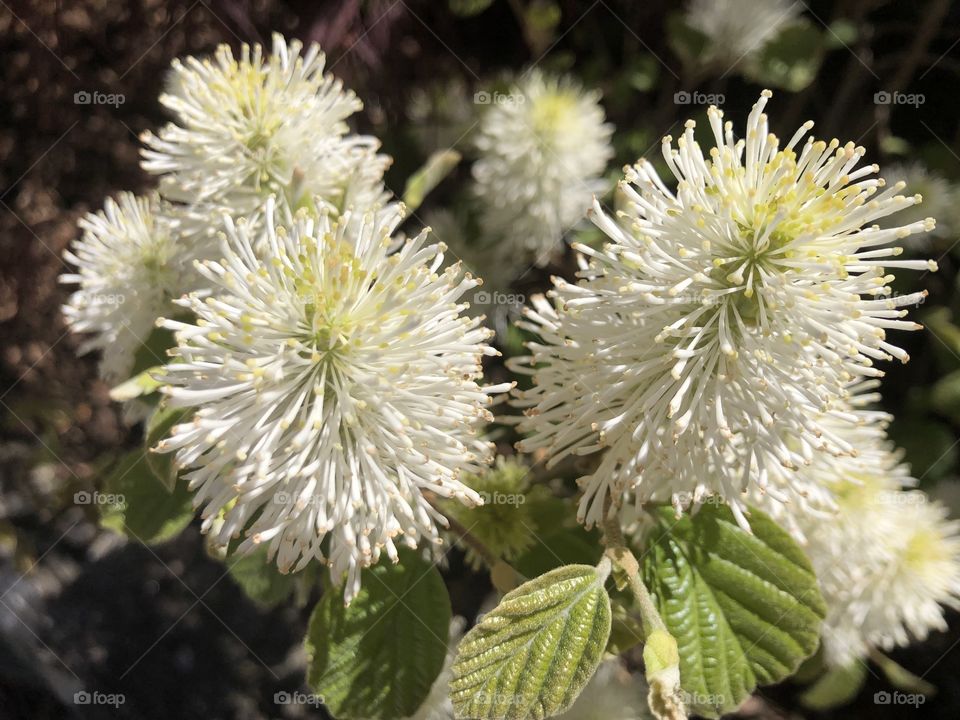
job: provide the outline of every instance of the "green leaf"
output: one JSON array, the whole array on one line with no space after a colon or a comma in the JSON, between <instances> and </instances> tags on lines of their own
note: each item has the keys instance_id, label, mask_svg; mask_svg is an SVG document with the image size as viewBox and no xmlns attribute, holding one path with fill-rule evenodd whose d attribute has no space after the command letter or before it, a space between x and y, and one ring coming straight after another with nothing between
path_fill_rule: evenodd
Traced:
<instances>
[{"instance_id":1,"label":"green leaf","mask_svg":"<svg viewBox=\"0 0 960 720\"><path fill-rule=\"evenodd\" d=\"M562 18L562 12L559 6L551 0L531 0L522 15L524 37L533 52L539 55L545 51L554 40L557 27Z\"/></svg>"},{"instance_id":2,"label":"green leaf","mask_svg":"<svg viewBox=\"0 0 960 720\"><path fill-rule=\"evenodd\" d=\"M449 598L442 579L435 566L412 551L403 550L398 565L383 563L363 572L362 588L351 604L345 608L341 591L334 588L325 593L312 614L305 642L308 659L307 683L324 698L324 703L338 720L393 720L412 715L424 701L442 668L447 651L451 613Z\"/></svg>"},{"instance_id":3,"label":"green leaf","mask_svg":"<svg viewBox=\"0 0 960 720\"><path fill-rule=\"evenodd\" d=\"M870 658L881 670L886 678L894 687L909 693L921 694L930 697L936 695L937 687L906 669L893 660L877 650L873 650L870 654Z\"/></svg>"},{"instance_id":4,"label":"green leaf","mask_svg":"<svg viewBox=\"0 0 960 720\"><path fill-rule=\"evenodd\" d=\"M123 402L154 393L163 383L154 377L158 372L162 371L163 366L155 365L123 382L111 389L109 394L111 399L116 402Z\"/></svg>"},{"instance_id":5,"label":"green leaf","mask_svg":"<svg viewBox=\"0 0 960 720\"><path fill-rule=\"evenodd\" d=\"M800 696L800 700L804 707L818 711L823 711L849 704L858 695L866 680L867 674L867 666L859 660L844 668L830 669L823 675Z\"/></svg>"},{"instance_id":6,"label":"green leaf","mask_svg":"<svg viewBox=\"0 0 960 720\"><path fill-rule=\"evenodd\" d=\"M137 350L134 357L134 366L131 374L136 376L156 366L165 363L168 359L166 351L176 345L173 332L165 328L155 327Z\"/></svg>"},{"instance_id":7,"label":"green leaf","mask_svg":"<svg viewBox=\"0 0 960 720\"><path fill-rule=\"evenodd\" d=\"M930 394L931 405L935 410L960 422L960 370L957 370L938 380L931 389Z\"/></svg>"},{"instance_id":8,"label":"green leaf","mask_svg":"<svg viewBox=\"0 0 960 720\"><path fill-rule=\"evenodd\" d=\"M456 15L463 17L471 17L480 14L488 8L494 0L449 0L449 6L451 11Z\"/></svg>"},{"instance_id":9,"label":"green leaf","mask_svg":"<svg viewBox=\"0 0 960 720\"><path fill-rule=\"evenodd\" d=\"M826 610L815 575L804 553L783 529L758 510L751 511L751 535L739 527L726 506L705 506L695 515L676 520L671 507L658 510L659 528L650 536L657 538L644 556L643 575L664 620L680 647L681 684L693 712L708 717L717 717L738 707L757 685L773 683L788 677L817 649L821 624Z\"/></svg>"},{"instance_id":10,"label":"green leaf","mask_svg":"<svg viewBox=\"0 0 960 720\"><path fill-rule=\"evenodd\" d=\"M414 212L423 202L425 198L458 164L462 157L460 153L451 149L434 152L422 167L413 174L407 181L402 198L408 214Z\"/></svg>"},{"instance_id":11,"label":"green leaf","mask_svg":"<svg viewBox=\"0 0 960 720\"><path fill-rule=\"evenodd\" d=\"M178 483L172 492L168 492L155 478L143 451L137 449L123 457L104 485L105 495L117 499L115 503L98 503L101 515L101 526L148 544L155 544L171 538L180 533L192 520L191 494L187 489L186 483Z\"/></svg>"},{"instance_id":12,"label":"green leaf","mask_svg":"<svg viewBox=\"0 0 960 720\"><path fill-rule=\"evenodd\" d=\"M281 573L275 562L267 560L267 547L260 547L248 554L228 557L226 561L231 577L255 603L267 608L273 607L285 601L293 592L297 583L307 574L309 582L315 578L315 567L312 563L299 573Z\"/></svg>"},{"instance_id":13,"label":"green leaf","mask_svg":"<svg viewBox=\"0 0 960 720\"><path fill-rule=\"evenodd\" d=\"M542 719L562 712L571 706L597 668L611 631L611 601L604 587L606 573L587 565L567 565L528 582L504 596L500 604L466 635L460 644L451 682L451 697L457 719L501 720Z\"/></svg>"},{"instance_id":14,"label":"green leaf","mask_svg":"<svg viewBox=\"0 0 960 720\"><path fill-rule=\"evenodd\" d=\"M825 39L827 46L833 49L841 47L847 47L856 42L859 32L856 24L843 18L839 18L831 23L828 27L828 33Z\"/></svg>"},{"instance_id":15,"label":"green leaf","mask_svg":"<svg viewBox=\"0 0 960 720\"><path fill-rule=\"evenodd\" d=\"M192 413L192 409L163 407L154 411L147 422L145 436L146 456L148 465L156 478L169 493L174 491L178 473L175 466L173 453L157 453L152 450L160 441L168 435L173 426L181 422Z\"/></svg>"},{"instance_id":16,"label":"green leaf","mask_svg":"<svg viewBox=\"0 0 960 720\"><path fill-rule=\"evenodd\" d=\"M760 84L782 88L792 92L796 92L806 87L814 79L822 59L822 50L825 43L823 33L809 22L796 22L785 27L772 39L764 45L756 56L756 60L747 64L745 68L746 74L750 79Z\"/></svg>"},{"instance_id":17,"label":"green leaf","mask_svg":"<svg viewBox=\"0 0 960 720\"><path fill-rule=\"evenodd\" d=\"M948 308L944 307L938 307L924 314L923 321L927 328L955 353L960 353L960 329L952 322L952 314Z\"/></svg>"},{"instance_id":18,"label":"green leaf","mask_svg":"<svg viewBox=\"0 0 960 720\"><path fill-rule=\"evenodd\" d=\"M887 155L907 155L911 153L912 147L908 140L894 135L884 136L879 143L879 148L882 154Z\"/></svg>"}]
</instances>

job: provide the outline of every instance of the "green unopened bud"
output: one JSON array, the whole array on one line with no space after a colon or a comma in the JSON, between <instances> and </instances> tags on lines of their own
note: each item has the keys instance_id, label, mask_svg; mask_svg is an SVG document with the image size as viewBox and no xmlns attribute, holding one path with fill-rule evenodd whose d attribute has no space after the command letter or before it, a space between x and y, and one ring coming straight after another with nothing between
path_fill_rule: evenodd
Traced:
<instances>
[{"instance_id":1,"label":"green unopened bud","mask_svg":"<svg viewBox=\"0 0 960 720\"><path fill-rule=\"evenodd\" d=\"M654 716L660 720L685 720L687 716L682 699L680 681L678 645L675 639L667 630L657 629L651 632L646 641L643 651L646 676L649 686L648 704Z\"/></svg>"}]
</instances>

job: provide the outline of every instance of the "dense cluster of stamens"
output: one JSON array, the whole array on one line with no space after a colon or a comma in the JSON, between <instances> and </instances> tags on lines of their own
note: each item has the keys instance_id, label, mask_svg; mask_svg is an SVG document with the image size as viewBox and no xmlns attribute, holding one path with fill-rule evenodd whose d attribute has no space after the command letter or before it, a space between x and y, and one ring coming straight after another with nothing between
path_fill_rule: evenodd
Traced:
<instances>
[{"instance_id":1,"label":"dense cluster of stamens","mask_svg":"<svg viewBox=\"0 0 960 720\"><path fill-rule=\"evenodd\" d=\"M541 337L513 367L533 376L534 388L517 393L516 403L526 409L524 451L547 450L552 462L605 450L595 470L583 478L582 520L598 522L608 493L617 506L628 493L638 502L672 500L677 506L713 494L724 497L745 526L743 494L753 482L782 501L797 493L792 483L772 483L780 467L795 469L809 464L817 453L852 454L857 450L822 419L857 422L848 405L850 383L883 374L874 362L896 358L906 362L906 353L886 339L887 330L919 327L903 319L905 307L921 302L923 292L897 297L891 293L889 268L936 269L933 262L896 259L903 249L890 243L933 228L931 219L882 230L874 222L921 200L900 195L902 184L886 188L875 165L858 167L865 150L852 144L803 138L813 123L805 123L784 147L769 130L764 108L770 93L765 91L749 115L745 139L735 139L732 126L714 106L707 112L715 145L705 157L696 139L692 120L674 148L671 137L663 140L663 159L677 182L672 191L645 160L628 169L620 190L626 203L614 219L595 202L593 220L610 240L602 249L578 248L586 257L576 285L556 278L549 298L535 299L523 326Z\"/></svg>"},{"instance_id":2,"label":"dense cluster of stamens","mask_svg":"<svg viewBox=\"0 0 960 720\"><path fill-rule=\"evenodd\" d=\"M480 283L454 266L439 274L444 246L427 244L427 232L400 244L391 236L402 216L396 207L357 217L301 214L291 222L277 223L270 204L265 229L258 233L228 219L220 262L202 262L200 270L215 289L211 296L189 295L179 303L196 316L195 322L161 321L179 341L165 373L172 405L196 409L191 421L176 426L158 450L172 451L202 506L205 530L216 526L220 544L242 535L241 552L265 543L282 570L298 569L314 558L328 560L335 583L348 573L347 600L359 589L360 569L378 561L382 550L396 561L396 543L440 542L436 524L445 522L424 494L478 505L482 499L459 479L466 473L477 473L490 459L490 445L477 439L477 428L491 417L486 407L492 394L510 387L481 387L481 357L497 353L483 342L492 334L475 319L463 317L459 297Z\"/></svg>"}]
</instances>

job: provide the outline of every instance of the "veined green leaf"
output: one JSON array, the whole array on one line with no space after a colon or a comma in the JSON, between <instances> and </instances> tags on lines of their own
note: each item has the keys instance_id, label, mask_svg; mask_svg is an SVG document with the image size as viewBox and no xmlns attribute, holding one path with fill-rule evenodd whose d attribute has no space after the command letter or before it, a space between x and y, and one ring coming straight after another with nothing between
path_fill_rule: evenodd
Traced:
<instances>
[{"instance_id":1,"label":"veined green leaf","mask_svg":"<svg viewBox=\"0 0 960 720\"><path fill-rule=\"evenodd\" d=\"M611 631L610 599L603 585L608 574L588 565L568 565L542 575L505 595L500 604L466 635L460 644L451 682L451 697L457 718L475 720L538 720L560 713L570 707L595 671Z\"/></svg>"},{"instance_id":2,"label":"veined green leaf","mask_svg":"<svg viewBox=\"0 0 960 720\"><path fill-rule=\"evenodd\" d=\"M171 493L157 481L142 450L136 450L123 457L105 483L104 492L90 496L97 502L101 517L100 523L103 527L128 536L143 543L154 544L167 540L178 534L188 525L192 518L191 494L187 489L186 483L178 483ZM99 496L107 501L97 500Z\"/></svg>"},{"instance_id":3,"label":"veined green leaf","mask_svg":"<svg viewBox=\"0 0 960 720\"><path fill-rule=\"evenodd\" d=\"M738 707L757 685L773 683L788 677L818 647L820 628L826 610L815 575L804 553L783 529L758 510L750 511L751 534L738 527L728 507L707 506L677 521L671 508L663 508L659 513L660 526L651 537L656 538L643 560L643 574L664 620L679 644L682 687L688 708L701 716L717 717Z\"/></svg>"},{"instance_id":4,"label":"veined green leaf","mask_svg":"<svg viewBox=\"0 0 960 720\"><path fill-rule=\"evenodd\" d=\"M381 563L363 573L362 588L349 606L344 606L342 591L333 587L326 592L312 614L305 642L308 659L307 683L323 697L325 705L338 720L396 720L413 714L426 698L443 665L447 650L451 612L447 591L437 568L414 552L401 551L399 564Z\"/></svg>"}]
</instances>

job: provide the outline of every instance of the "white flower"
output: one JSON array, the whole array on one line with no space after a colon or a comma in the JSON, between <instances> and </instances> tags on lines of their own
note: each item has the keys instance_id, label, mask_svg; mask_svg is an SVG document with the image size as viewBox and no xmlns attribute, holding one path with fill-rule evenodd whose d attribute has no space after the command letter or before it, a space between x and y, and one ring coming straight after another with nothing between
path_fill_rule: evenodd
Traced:
<instances>
[{"instance_id":1,"label":"white flower","mask_svg":"<svg viewBox=\"0 0 960 720\"><path fill-rule=\"evenodd\" d=\"M934 226L930 219L883 231L871 223L920 201L898 195L900 184L885 189L875 166L857 167L865 150L848 143L800 140L813 123L806 123L783 148L769 130L763 110L770 93L766 90L748 117L746 140L734 140L731 122L723 125L721 111L711 106L708 116L717 146L704 158L689 120L676 150L667 136L662 153L679 186L674 194L645 160L631 168L621 188L629 203L615 220L595 206L594 221L611 241L601 251L578 246L589 258L576 285L556 279L551 302L535 297L523 326L543 339L530 344L531 356L511 362L513 369L533 376L534 388L517 393L517 404L527 409L519 430L531 433L520 446L523 451L547 451L552 465L567 457L605 451L596 469L582 479L581 519L596 524L608 492L616 506L631 492L637 503L721 495L745 527L743 493L753 483L784 501L799 493L791 482L776 488L769 479L783 467L794 469L807 465L817 453L848 454L856 450L823 419L853 422L848 406L851 382L883 375L873 362L908 356L885 338L887 330L919 327L899 318L926 293L893 297L886 268L936 269L934 263L891 259L903 252L889 243Z\"/></svg>"},{"instance_id":2,"label":"white flower","mask_svg":"<svg viewBox=\"0 0 960 720\"><path fill-rule=\"evenodd\" d=\"M545 264L561 240L563 233L583 217L594 194L603 191L602 175L613 152L610 143L612 126L604 122L604 113L597 92L585 92L572 78L547 76L534 69L506 95L498 93L488 96L494 102L484 113L475 141L480 156L473 166L474 190L481 208L481 226L486 236L503 242L516 265L525 259L532 259L539 265Z\"/></svg>"},{"instance_id":3,"label":"white flower","mask_svg":"<svg viewBox=\"0 0 960 720\"><path fill-rule=\"evenodd\" d=\"M488 412L489 393L504 389L480 387L481 357L497 353L483 342L491 332L459 314L466 307L457 300L479 282L454 267L439 275L443 245L427 245L425 232L398 247L391 235L403 217L396 206L355 219L348 212L338 220L301 213L291 224L275 227L270 205L260 238L227 218L222 261L204 263L200 270L216 288L210 298L189 295L179 303L196 314L196 324L165 321L179 341L167 374L172 405L198 408L191 422L178 425L157 450L175 451L209 530L218 512L225 515L218 537L221 544L242 533L241 553L265 542L282 571L303 568L311 559L327 557L335 583L347 572L346 600L358 592L361 568L377 562L383 549L395 561L397 537L413 548L421 539L438 544L437 522L444 522L424 497L424 492L477 505L481 498L458 479L465 473L477 473L490 459L490 446L474 436ZM259 261L253 245L263 248L267 263Z\"/></svg>"},{"instance_id":4,"label":"white flower","mask_svg":"<svg viewBox=\"0 0 960 720\"><path fill-rule=\"evenodd\" d=\"M204 255L203 245L184 243L178 234L178 225L156 196L137 197L130 193L121 193L116 200L108 198L102 211L88 214L78 223L84 234L64 254L65 259L76 267L76 273L61 275L61 282L79 285L62 309L72 331L91 334L80 347L81 352L101 350L100 374L110 382L117 382L127 378L132 370L136 353L152 331L157 317L172 310L171 300L186 291L198 289L200 278L192 266L193 259Z\"/></svg>"},{"instance_id":5,"label":"white flower","mask_svg":"<svg viewBox=\"0 0 960 720\"><path fill-rule=\"evenodd\" d=\"M817 514L755 496L755 503L792 527L810 558L829 608L822 632L825 658L831 666L842 667L867 656L873 647L889 650L926 637L930 630L946 629L941 604L960 609L960 522L946 520L946 509L920 491L909 488L916 483L878 425L864 425L843 431L860 452L856 457L832 458L822 455L799 473L829 485L834 502L832 511Z\"/></svg>"},{"instance_id":6,"label":"white flower","mask_svg":"<svg viewBox=\"0 0 960 720\"><path fill-rule=\"evenodd\" d=\"M781 28L796 19L804 5L794 0L697 0L691 0L686 13L686 24L707 36L711 40L707 55L712 60L734 65L744 58L760 51L767 42L775 37Z\"/></svg>"},{"instance_id":7,"label":"white flower","mask_svg":"<svg viewBox=\"0 0 960 720\"><path fill-rule=\"evenodd\" d=\"M960 522L947 520L947 509L938 503L932 502L919 490L899 493L888 499L888 504L901 506L893 510L896 541L891 549L891 562L882 566L860 600L868 609L864 616L863 631L868 641L886 650L908 644L912 639L923 640L931 630L947 630L941 605L947 605L956 610L960 608Z\"/></svg>"},{"instance_id":8,"label":"white flower","mask_svg":"<svg viewBox=\"0 0 960 720\"><path fill-rule=\"evenodd\" d=\"M158 135L146 133L143 166L147 171L162 175L161 190L169 199L197 206L207 222L197 228L210 227L210 217L219 217L218 209L226 209L235 217L249 215L263 206L268 196L275 195L294 209L319 197L324 204L341 211L353 203L367 203L383 196L382 175L390 159L376 154L379 143L374 137L349 135L346 119L362 107L354 92L344 90L339 80L323 73L325 57L316 44L303 53L298 40L287 44L280 35L273 35L273 53L265 58L261 45L244 46L236 59L227 45L220 46L212 59L187 58L184 62L175 61L161 103L173 113L175 121L162 128Z\"/></svg>"},{"instance_id":9,"label":"white flower","mask_svg":"<svg viewBox=\"0 0 960 720\"><path fill-rule=\"evenodd\" d=\"M960 192L943 176L930 170L918 162L893 166L884 172L890 181L903 181L910 192L920 194L923 198L923 215L919 213L919 208L910 208L901 214L902 222L920 220L927 215L937 218L937 226L930 231L933 236L947 238L954 236L958 214L957 206L960 199ZM930 243L923 238L919 238L912 243L915 249L926 247ZM880 222L881 226L888 226L887 218Z\"/></svg>"},{"instance_id":10,"label":"white flower","mask_svg":"<svg viewBox=\"0 0 960 720\"><path fill-rule=\"evenodd\" d=\"M830 546L832 555L848 554L865 558L870 557L879 547L877 542L889 529L871 521L861 524L853 517L840 526L835 525L839 504L855 495L855 501L868 504L879 500L877 489L894 490L915 484L907 466L900 462L899 455L893 452L887 437L887 429L892 419L888 413L870 407L880 402L879 380L871 379L847 387L849 395L845 412L823 414L815 420L830 435L839 438L855 452L835 455L827 452L816 453L809 464L797 470L781 467L771 467L767 478L768 486L775 489L773 493L754 484L747 492L747 504L761 508L806 547L809 540L806 534L812 530L821 546ZM788 503L776 496L792 488ZM842 584L848 575L847 568L837 568L843 576L837 581ZM829 523L828 528L821 532L820 523ZM828 567L823 570L829 574L833 570Z\"/></svg>"}]
</instances>

